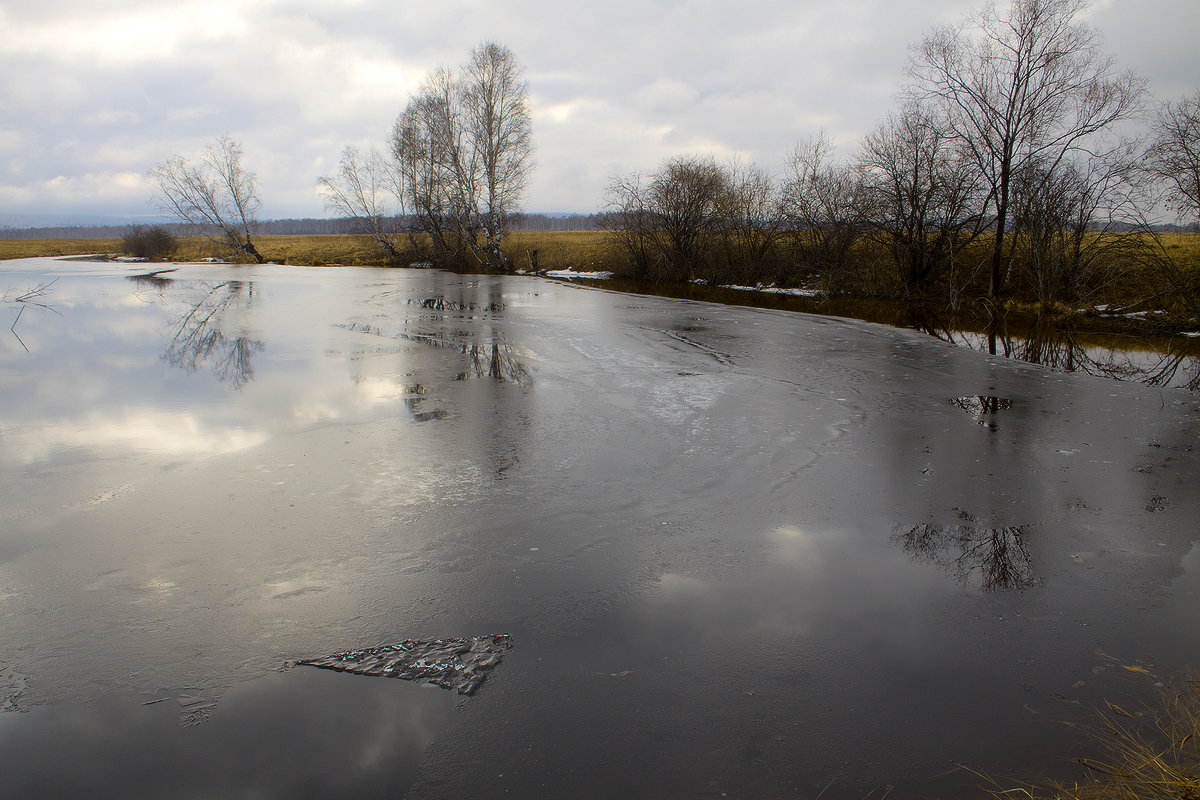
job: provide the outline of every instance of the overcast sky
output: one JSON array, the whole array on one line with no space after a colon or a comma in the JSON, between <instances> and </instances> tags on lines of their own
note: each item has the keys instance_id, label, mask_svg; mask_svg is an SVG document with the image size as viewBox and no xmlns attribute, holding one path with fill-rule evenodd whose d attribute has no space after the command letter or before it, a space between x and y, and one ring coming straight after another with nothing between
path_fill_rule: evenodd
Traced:
<instances>
[{"instance_id":1,"label":"overcast sky","mask_svg":"<svg viewBox=\"0 0 1200 800\"><path fill-rule=\"evenodd\" d=\"M957 21L976 0L745 0L739 3L678 0L514 0L502 3L432 0L0 0L0 214L154 214L145 172L176 152L194 158L205 144L225 132L245 145L245 165L258 174L263 219L328 215L315 186L318 176L332 172L345 145L382 146L393 121L430 68L461 64L472 46L489 38L508 46L525 66L530 90L538 164L524 206L532 212L589 212L600 208L611 176L652 169L662 158L682 152L709 152L722 159L735 155L776 171L796 142L824 127L846 155L889 109L902 82L908 49L934 25ZM1149 77L1156 98L1175 98L1200 88L1200 0L1094 0L1088 18L1122 66Z\"/></svg>"}]
</instances>

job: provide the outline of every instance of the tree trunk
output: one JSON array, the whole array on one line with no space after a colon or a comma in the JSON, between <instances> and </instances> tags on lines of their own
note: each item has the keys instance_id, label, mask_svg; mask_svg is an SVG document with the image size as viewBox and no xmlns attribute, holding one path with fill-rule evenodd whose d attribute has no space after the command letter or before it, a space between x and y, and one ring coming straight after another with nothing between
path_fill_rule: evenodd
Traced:
<instances>
[{"instance_id":1,"label":"tree trunk","mask_svg":"<svg viewBox=\"0 0 1200 800\"><path fill-rule=\"evenodd\" d=\"M262 264L266 263L266 260L255 247L248 236L242 248L244 252L253 257L257 263Z\"/></svg>"}]
</instances>

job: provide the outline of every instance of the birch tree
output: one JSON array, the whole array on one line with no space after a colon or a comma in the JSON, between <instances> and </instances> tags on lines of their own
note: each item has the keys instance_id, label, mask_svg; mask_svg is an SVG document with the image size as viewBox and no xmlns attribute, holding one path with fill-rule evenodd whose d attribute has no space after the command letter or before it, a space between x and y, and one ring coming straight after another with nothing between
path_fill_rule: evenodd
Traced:
<instances>
[{"instance_id":1,"label":"birch tree","mask_svg":"<svg viewBox=\"0 0 1200 800\"><path fill-rule=\"evenodd\" d=\"M463 131L455 81L449 70L441 68L427 75L417 95L411 99L393 127L391 139L392 152L396 162L400 186L420 229L429 236L435 256L451 261L458 260L462 249L462 241L471 229L468 208L474 204L473 168L464 162Z\"/></svg>"},{"instance_id":2,"label":"birch tree","mask_svg":"<svg viewBox=\"0 0 1200 800\"><path fill-rule=\"evenodd\" d=\"M482 197L478 213L489 258L496 264L506 268L510 266L501 246L510 216L517 211L533 166L532 155L533 149L532 130L527 98L528 88L523 76L523 69L509 49L494 42L485 42L472 50L463 72L461 93L467 131L480 174Z\"/></svg>"},{"instance_id":3,"label":"birch tree","mask_svg":"<svg viewBox=\"0 0 1200 800\"><path fill-rule=\"evenodd\" d=\"M522 67L508 48L488 41L473 49L466 64L456 74L443 67L430 73L393 126L391 142L403 190L423 230L429 234L436 255L449 261L470 259L483 267L509 269L510 265L501 247L512 216L517 212L533 166L532 128Z\"/></svg>"},{"instance_id":4,"label":"birch tree","mask_svg":"<svg viewBox=\"0 0 1200 800\"><path fill-rule=\"evenodd\" d=\"M404 195L399 186L396 166L373 149L365 155L351 145L343 151L336 174L319 178L318 183L328 208L346 218L353 219L393 261L401 260L400 245L402 221L404 214Z\"/></svg>"},{"instance_id":5,"label":"birch tree","mask_svg":"<svg viewBox=\"0 0 1200 800\"><path fill-rule=\"evenodd\" d=\"M1114 124L1135 114L1145 83L1133 74L1116 72L1114 59L1103 52L1098 35L1078 20L1086 6L1085 0L1013 0L1005 9L989 3L960 24L936 29L913 51L910 61L911 94L939 110L940 123L973 163L988 190L988 205L994 220L995 232L990 263L989 295L996 298L1002 291L1009 248L1008 238L1014 177L1032 163L1043 165L1045 175L1053 175L1064 158L1093 146Z\"/></svg>"},{"instance_id":6,"label":"birch tree","mask_svg":"<svg viewBox=\"0 0 1200 800\"><path fill-rule=\"evenodd\" d=\"M242 257L249 257L261 264L266 261L251 241L260 202L257 192L254 173L244 169L241 162L243 153L242 145L227 135L223 135L204 148L200 161L194 163L177 154L152 168L149 176L155 188L154 201L164 211L191 225L198 234Z\"/></svg>"}]
</instances>

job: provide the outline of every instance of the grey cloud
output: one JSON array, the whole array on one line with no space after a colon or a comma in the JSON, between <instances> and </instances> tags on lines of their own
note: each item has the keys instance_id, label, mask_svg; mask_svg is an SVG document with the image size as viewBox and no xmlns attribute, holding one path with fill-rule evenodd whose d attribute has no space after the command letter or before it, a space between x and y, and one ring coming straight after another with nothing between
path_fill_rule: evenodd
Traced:
<instances>
[{"instance_id":1,"label":"grey cloud","mask_svg":"<svg viewBox=\"0 0 1200 800\"><path fill-rule=\"evenodd\" d=\"M525 203L532 210L588 211L598 207L612 174L648 169L680 149L711 150L720 157L733 152L777 170L794 142L825 126L846 153L891 107L902 80L907 51L932 25L952 21L977 4L968 0L747 2L734 9L724 2L661 2L555 3L520 0L497 12L494 5L466 0L437 4L375 0L333 5L312 0L161 4L132 0L104 4L52 1L8 3L0 16L0 87L0 213L54 213L65 206L97 213L146 213L147 188L130 181L176 151L193 156L204 143L225 132L244 142L249 167L258 173L266 216L320 216L325 212L314 187L317 176L332 169L344 145L379 143L426 71L440 64L458 64L479 40L494 39L509 45L526 66L533 101L539 165ZM1200 26L1200 7L1191 0L1109 0L1091 14L1123 64L1149 74L1159 95L1175 96L1194 89L1200 61L1190 33ZM138 32L151 39L136 47Z\"/></svg>"}]
</instances>

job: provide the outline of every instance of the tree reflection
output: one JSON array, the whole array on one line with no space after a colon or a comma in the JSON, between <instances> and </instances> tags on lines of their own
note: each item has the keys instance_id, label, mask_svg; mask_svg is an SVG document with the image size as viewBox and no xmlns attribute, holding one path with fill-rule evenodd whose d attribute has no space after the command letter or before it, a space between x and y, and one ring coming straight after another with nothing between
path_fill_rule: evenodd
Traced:
<instances>
[{"instance_id":1,"label":"tree reflection","mask_svg":"<svg viewBox=\"0 0 1200 800\"><path fill-rule=\"evenodd\" d=\"M995 430L997 426L995 422L995 416L999 411L1010 409L1012 405L1012 401L1008 399L989 395L976 395L950 399L951 404L971 414L977 423Z\"/></svg>"},{"instance_id":2,"label":"tree reflection","mask_svg":"<svg viewBox=\"0 0 1200 800\"><path fill-rule=\"evenodd\" d=\"M985 529L972 526L941 526L922 524L901 529L893 537L915 560L926 561L951 570L962 584L977 584L984 590L1028 588L1036 583L1025 528L1018 526Z\"/></svg>"},{"instance_id":3,"label":"tree reflection","mask_svg":"<svg viewBox=\"0 0 1200 800\"><path fill-rule=\"evenodd\" d=\"M416 422L424 422L443 419L448 415L443 409L424 410L420 408L427 398L429 391L427 387L419 383L403 387L407 396L404 400L405 408Z\"/></svg>"},{"instance_id":4,"label":"tree reflection","mask_svg":"<svg viewBox=\"0 0 1200 800\"><path fill-rule=\"evenodd\" d=\"M464 346L463 352L471 358L469 370L458 375L456 379L460 381L475 378L485 377L504 382L510 382L525 386L532 384L532 375L515 353L512 347L498 339L493 339L490 345L475 344Z\"/></svg>"},{"instance_id":5,"label":"tree reflection","mask_svg":"<svg viewBox=\"0 0 1200 800\"><path fill-rule=\"evenodd\" d=\"M128 280L132 281L140 288L154 288L161 291L175 283L177 279L171 278L161 277L165 274L176 272L178 268L171 268L134 275L128 276Z\"/></svg>"},{"instance_id":6,"label":"tree reflection","mask_svg":"<svg viewBox=\"0 0 1200 800\"><path fill-rule=\"evenodd\" d=\"M59 313L48 303L41 302L41 298L45 297L49 288L58 280L55 278L26 291L10 299L6 294L4 298L5 302L10 302L18 306L18 312L10 328L11 332L27 353L29 349L16 330L18 324L24 311L28 307L32 307Z\"/></svg>"},{"instance_id":7,"label":"tree reflection","mask_svg":"<svg viewBox=\"0 0 1200 800\"><path fill-rule=\"evenodd\" d=\"M174 333L163 356L167 362L192 374L205 365L209 365L218 380L229 383L234 389L239 389L254 379L253 355L265 348L264 342L241 335L229 335L223 330L232 311L250 307L253 299L253 282L227 281L214 286L203 284L205 291L175 326Z\"/></svg>"},{"instance_id":8,"label":"tree reflection","mask_svg":"<svg viewBox=\"0 0 1200 800\"><path fill-rule=\"evenodd\" d=\"M1177 341L1170 342L1166 352L1124 350L1084 343L1077 333L1055 327L1047 318L1038 318L1029 329L1018 333L1009 332L1001 319L993 318L985 335L947 329L922 329L940 339L961 346L1045 366L1060 372L1080 372L1091 375L1158 386L1180 386L1194 391L1200 388L1200 360Z\"/></svg>"}]
</instances>

